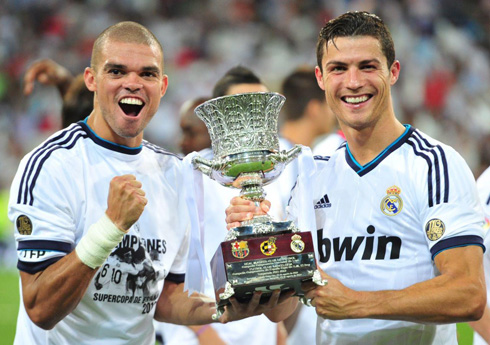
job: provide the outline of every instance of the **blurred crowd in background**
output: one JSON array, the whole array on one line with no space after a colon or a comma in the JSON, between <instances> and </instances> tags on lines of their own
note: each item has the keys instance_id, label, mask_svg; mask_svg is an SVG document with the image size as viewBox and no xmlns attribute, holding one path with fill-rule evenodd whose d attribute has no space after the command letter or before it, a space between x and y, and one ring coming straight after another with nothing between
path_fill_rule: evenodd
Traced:
<instances>
[{"instance_id":1,"label":"blurred crowd in background","mask_svg":"<svg viewBox=\"0 0 490 345\"><path fill-rule=\"evenodd\" d=\"M50 58L63 65L76 75L89 65L92 44L96 36L107 27L122 20L133 20L147 26L162 43L165 55L165 71L169 78L169 87L157 114L145 132L145 138L173 152L178 152L179 129L178 114L180 106L191 98L210 95L215 82L230 68L240 64L252 69L272 91L278 91L284 77L299 66L316 64L315 48L318 32L326 21L348 10L365 10L378 14L390 27L395 43L397 58L401 63L401 77L393 89L396 114L401 120L452 146L462 154L477 177L490 162L490 0L337 0L59 0L3 0L0 5L0 240L11 236L11 226L6 218L6 200L9 188L20 158L60 127L61 98L56 88L37 85L33 93L27 97L22 94L22 78L28 66L40 58Z\"/></svg>"}]
</instances>

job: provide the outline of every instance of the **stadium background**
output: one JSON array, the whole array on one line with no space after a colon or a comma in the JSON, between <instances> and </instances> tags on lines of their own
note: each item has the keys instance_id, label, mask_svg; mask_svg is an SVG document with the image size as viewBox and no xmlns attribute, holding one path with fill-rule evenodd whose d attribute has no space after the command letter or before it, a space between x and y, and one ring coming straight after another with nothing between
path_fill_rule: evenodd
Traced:
<instances>
[{"instance_id":1,"label":"stadium background","mask_svg":"<svg viewBox=\"0 0 490 345\"><path fill-rule=\"evenodd\" d=\"M401 62L401 76L393 91L397 116L405 123L409 123L438 139L455 147L467 161L477 178L490 163L490 0L365 0L361 1L349 0L330 1L324 0L118 0L2 0L0 7L0 343L12 344L18 300L16 262L11 225L6 217L6 201L10 184L21 157L59 127L61 102L56 88L37 86L29 98L22 95L22 77L27 67L39 58L51 58L65 66L74 74L81 72L89 63L91 48L94 38L108 26L122 20L133 20L148 26L161 41L165 52L165 70L169 77L169 87L158 113L145 133L148 139L172 151L178 151L178 110L183 102L193 97L209 95L214 84L225 71L239 63L252 68L273 91L278 91L283 78L300 64L316 65L315 45L318 32L325 21L348 10L366 10L378 14L389 25L395 42L397 57ZM470 344L471 332L465 324L460 326L463 344Z\"/></svg>"}]
</instances>

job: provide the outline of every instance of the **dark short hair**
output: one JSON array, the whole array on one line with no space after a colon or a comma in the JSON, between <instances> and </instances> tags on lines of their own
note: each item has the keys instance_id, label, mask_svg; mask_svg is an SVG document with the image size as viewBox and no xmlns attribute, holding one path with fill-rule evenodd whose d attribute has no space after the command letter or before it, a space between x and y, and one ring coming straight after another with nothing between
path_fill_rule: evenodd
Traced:
<instances>
[{"instance_id":1,"label":"dark short hair","mask_svg":"<svg viewBox=\"0 0 490 345\"><path fill-rule=\"evenodd\" d=\"M213 98L219 97L227 95L228 91L233 85L242 84L263 84L259 77L256 75L249 69L243 66L239 65L234 67L227 71L223 77L216 83L212 93Z\"/></svg>"},{"instance_id":2,"label":"dark short hair","mask_svg":"<svg viewBox=\"0 0 490 345\"><path fill-rule=\"evenodd\" d=\"M388 67L389 69L395 60L395 50L393 41L389 30L382 20L376 15L364 11L356 12L348 12L343 14L338 17L327 22L325 26L320 31L317 43L317 64L322 71L322 61L324 49L330 40L335 46L335 39L339 37L362 36L370 36L378 40L381 44L381 49L387 60Z\"/></svg>"},{"instance_id":3,"label":"dark short hair","mask_svg":"<svg viewBox=\"0 0 490 345\"><path fill-rule=\"evenodd\" d=\"M159 41L153 33L146 27L138 23L130 21L124 21L113 25L104 30L96 39L93 46L91 61L91 68L96 69L99 62L100 54L104 46L108 40L130 43L144 44L144 45L157 47L161 54L161 66L163 72L164 65L163 58L164 60L163 49Z\"/></svg>"},{"instance_id":4,"label":"dark short hair","mask_svg":"<svg viewBox=\"0 0 490 345\"><path fill-rule=\"evenodd\" d=\"M282 109L286 120L296 120L301 118L304 114L306 106L313 98L321 101L325 101L325 95L323 90L318 86L313 67L305 66L297 69L287 76L282 83L282 94L287 98Z\"/></svg>"}]
</instances>

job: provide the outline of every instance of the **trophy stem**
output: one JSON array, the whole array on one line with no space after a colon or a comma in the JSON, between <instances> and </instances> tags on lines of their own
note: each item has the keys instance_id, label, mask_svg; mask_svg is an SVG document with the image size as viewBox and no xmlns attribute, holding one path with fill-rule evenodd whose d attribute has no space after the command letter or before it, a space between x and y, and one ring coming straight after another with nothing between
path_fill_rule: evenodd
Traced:
<instances>
[{"instance_id":1,"label":"trophy stem","mask_svg":"<svg viewBox=\"0 0 490 345\"><path fill-rule=\"evenodd\" d=\"M259 172L253 172L249 173L241 174L237 179L237 185L241 188L240 195L242 198L249 200L259 203L265 199L266 194L263 187L263 175Z\"/></svg>"}]
</instances>

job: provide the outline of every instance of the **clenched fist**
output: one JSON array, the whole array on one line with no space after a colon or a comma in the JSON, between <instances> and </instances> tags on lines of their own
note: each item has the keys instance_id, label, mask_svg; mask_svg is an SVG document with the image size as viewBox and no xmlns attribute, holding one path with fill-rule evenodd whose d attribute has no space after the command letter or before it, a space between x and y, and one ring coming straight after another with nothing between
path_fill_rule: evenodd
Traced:
<instances>
[{"instance_id":1,"label":"clenched fist","mask_svg":"<svg viewBox=\"0 0 490 345\"><path fill-rule=\"evenodd\" d=\"M148 201L145 196L145 192L141 189L142 185L136 178L134 175L129 174L127 175L117 176L112 179L110 183L108 199L108 207L106 213L109 218L119 229L126 231L139 219Z\"/></svg>"}]
</instances>

